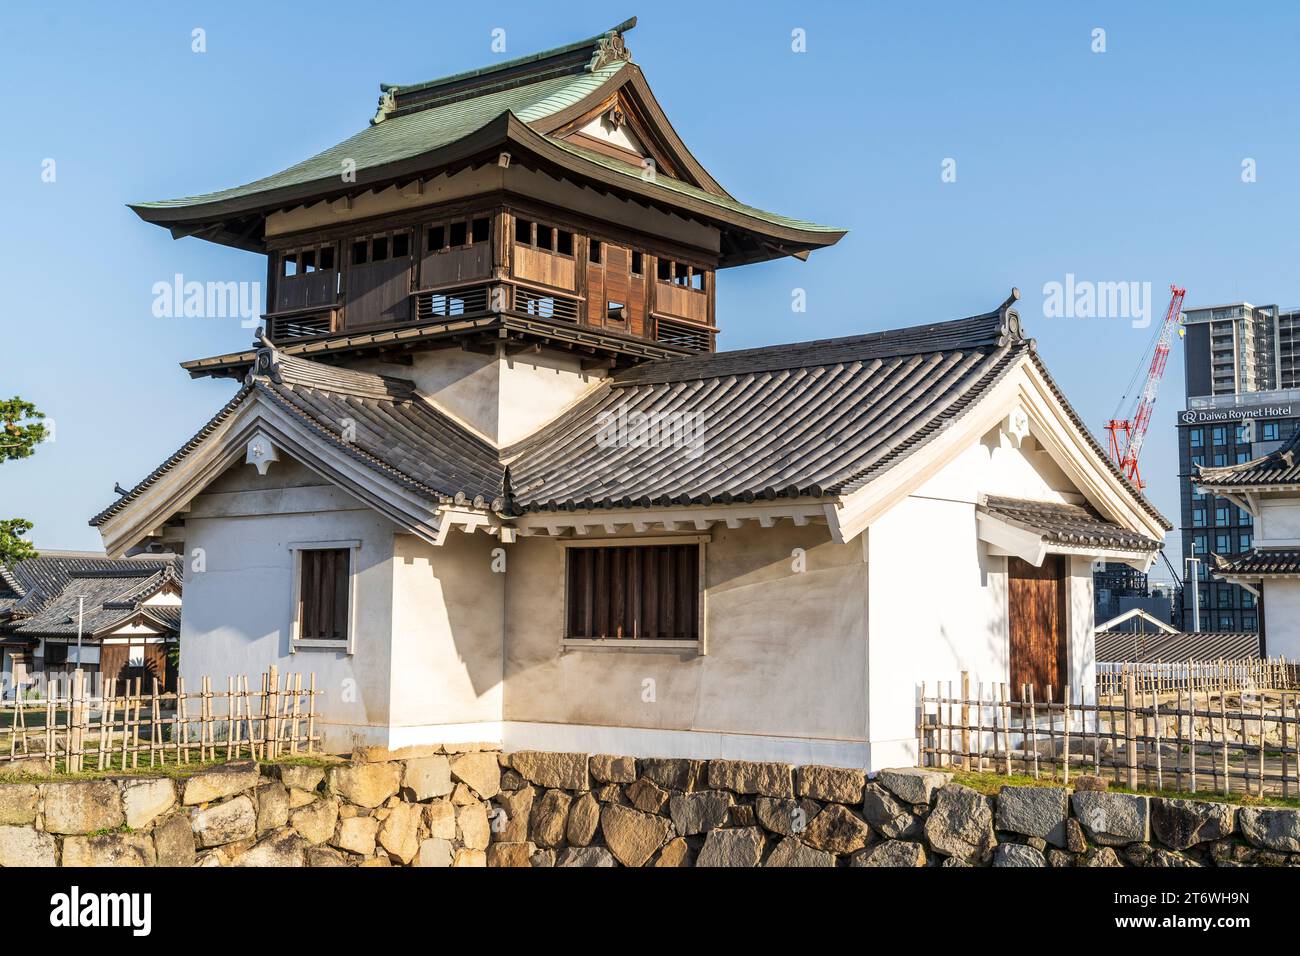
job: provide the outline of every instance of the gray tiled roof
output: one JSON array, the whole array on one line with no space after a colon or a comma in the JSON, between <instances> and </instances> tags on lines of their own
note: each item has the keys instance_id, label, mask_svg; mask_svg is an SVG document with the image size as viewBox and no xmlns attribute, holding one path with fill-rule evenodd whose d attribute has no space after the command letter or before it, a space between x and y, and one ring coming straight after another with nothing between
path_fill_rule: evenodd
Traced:
<instances>
[{"instance_id":1,"label":"gray tiled roof","mask_svg":"<svg viewBox=\"0 0 1300 956\"><path fill-rule=\"evenodd\" d=\"M40 611L65 588L73 575L81 573L123 573L129 576L149 576L168 567L173 567L179 581L182 569L182 560L170 555L142 555L119 559L111 559L102 555L72 552L46 552L37 557L18 562L6 570L23 596L13 607L14 612L30 616Z\"/></svg>"},{"instance_id":2,"label":"gray tiled roof","mask_svg":"<svg viewBox=\"0 0 1300 956\"><path fill-rule=\"evenodd\" d=\"M995 385L1031 347L999 312L964 320L855 337L659 361L618 374L561 419L507 453L516 508L525 511L741 501L848 493L880 474L935 436ZM609 435L609 423L639 415L658 421L698 423L698 446L657 447L652 442Z\"/></svg>"},{"instance_id":3,"label":"gray tiled roof","mask_svg":"<svg viewBox=\"0 0 1300 956\"><path fill-rule=\"evenodd\" d=\"M1104 631L1095 634L1095 655L1098 662L1150 663L1161 662L1175 664L1190 661L1260 659L1260 635L1256 633L1224 632L1188 632L1145 634L1129 631Z\"/></svg>"},{"instance_id":4,"label":"gray tiled roof","mask_svg":"<svg viewBox=\"0 0 1300 956\"><path fill-rule=\"evenodd\" d=\"M510 516L542 510L720 503L851 493L877 477L940 434L994 388L1015 365L1028 357L1055 389L1013 311L1003 309L965 319L852 337L652 361L606 379L555 421L521 443L499 451L416 395L412 382L327 365L269 350L259 360L259 370L203 429L142 482L90 522L99 525L147 490L255 394L277 405L359 461L432 501L476 502ZM662 421L698 424L698 442L667 447L608 434L621 412ZM1123 480L1058 390L1057 395L1102 462ZM1126 483L1135 501L1158 521L1168 524L1139 492ZM344 422L351 419L356 433L344 441Z\"/></svg>"},{"instance_id":5,"label":"gray tiled roof","mask_svg":"<svg viewBox=\"0 0 1300 956\"><path fill-rule=\"evenodd\" d=\"M1068 546L1091 547L1148 552L1159 550L1163 543L1131 531L1105 519L1094 508L1077 505L988 496L978 510L1013 525L1042 535L1049 542Z\"/></svg>"},{"instance_id":6,"label":"gray tiled roof","mask_svg":"<svg viewBox=\"0 0 1300 956\"><path fill-rule=\"evenodd\" d=\"M1300 431L1286 445L1266 456L1236 465L1221 467L1198 467L1198 482L1213 487L1235 487L1265 485L1300 485Z\"/></svg>"},{"instance_id":7,"label":"gray tiled roof","mask_svg":"<svg viewBox=\"0 0 1300 956\"><path fill-rule=\"evenodd\" d=\"M143 601L173 581L179 588L183 561L178 557L153 555L119 559L88 556L46 555L18 563L10 570L15 578L26 583L27 594L9 609L0 625L0 632L18 639L49 635L72 635L77 633L80 598L84 600L83 632L89 635L124 622L140 609Z\"/></svg>"},{"instance_id":8,"label":"gray tiled roof","mask_svg":"<svg viewBox=\"0 0 1300 956\"><path fill-rule=\"evenodd\" d=\"M1214 571L1219 574L1245 576L1292 575L1300 574L1300 550L1266 550L1256 549L1234 558L1227 558L1216 554Z\"/></svg>"}]
</instances>

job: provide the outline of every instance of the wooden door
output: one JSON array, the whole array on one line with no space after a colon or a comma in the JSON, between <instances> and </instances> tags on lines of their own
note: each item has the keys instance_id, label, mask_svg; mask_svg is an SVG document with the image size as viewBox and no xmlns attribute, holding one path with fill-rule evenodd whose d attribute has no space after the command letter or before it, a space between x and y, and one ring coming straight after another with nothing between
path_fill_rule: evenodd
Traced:
<instances>
[{"instance_id":1,"label":"wooden door","mask_svg":"<svg viewBox=\"0 0 1300 956\"><path fill-rule=\"evenodd\" d=\"M1039 568L1015 557L1008 558L1008 611L1010 642L1010 677L1012 694L1019 694L1023 684L1033 684L1035 700L1042 700L1049 685L1053 688L1053 695L1058 701L1068 672L1066 657L1065 559L1060 556L1048 556Z\"/></svg>"}]
</instances>

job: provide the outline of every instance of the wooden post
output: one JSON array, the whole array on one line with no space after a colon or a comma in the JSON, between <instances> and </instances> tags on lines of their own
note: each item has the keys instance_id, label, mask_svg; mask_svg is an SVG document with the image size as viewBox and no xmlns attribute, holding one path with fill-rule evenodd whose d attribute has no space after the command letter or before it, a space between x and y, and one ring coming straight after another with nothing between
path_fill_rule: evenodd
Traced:
<instances>
[{"instance_id":1,"label":"wooden post","mask_svg":"<svg viewBox=\"0 0 1300 956\"><path fill-rule=\"evenodd\" d=\"M79 667L73 671L68 722L68 751L66 764L68 772L78 772L82 769L81 754L83 737L82 724L85 708L84 696L85 692L84 671Z\"/></svg>"},{"instance_id":2,"label":"wooden post","mask_svg":"<svg viewBox=\"0 0 1300 956\"><path fill-rule=\"evenodd\" d=\"M1065 720L1064 727L1063 782L1067 787L1069 783L1071 752L1072 698L1071 688L1068 684L1063 687L1063 701L1065 710L1064 714Z\"/></svg>"},{"instance_id":3,"label":"wooden post","mask_svg":"<svg viewBox=\"0 0 1300 956\"><path fill-rule=\"evenodd\" d=\"M1231 794L1227 732L1226 705L1226 692L1223 688L1223 682L1221 678L1220 685L1219 701L1220 709L1220 737L1222 757L1222 763L1224 778L1224 794Z\"/></svg>"},{"instance_id":4,"label":"wooden post","mask_svg":"<svg viewBox=\"0 0 1300 956\"><path fill-rule=\"evenodd\" d=\"M278 756L278 704L279 674L277 665L270 665L267 676L267 737L268 743L266 755L266 759L273 760Z\"/></svg>"},{"instance_id":5,"label":"wooden post","mask_svg":"<svg viewBox=\"0 0 1300 956\"><path fill-rule=\"evenodd\" d=\"M961 736L962 764L963 770L967 771L971 770L970 755L970 720L969 707L970 685L969 672L962 670L960 679L961 689L961 702L960 706L961 722Z\"/></svg>"},{"instance_id":6,"label":"wooden post","mask_svg":"<svg viewBox=\"0 0 1300 956\"><path fill-rule=\"evenodd\" d=\"M926 712L926 695L925 690L926 684L923 680L920 685L916 729L917 750L916 759L918 768L927 766L926 761L924 731ZM308 734L310 738L310 723Z\"/></svg>"},{"instance_id":7,"label":"wooden post","mask_svg":"<svg viewBox=\"0 0 1300 956\"><path fill-rule=\"evenodd\" d=\"M315 747L315 720L316 710L315 706L316 694L316 679L314 670L309 677L309 690L307 736L308 752L312 752Z\"/></svg>"},{"instance_id":8,"label":"wooden post","mask_svg":"<svg viewBox=\"0 0 1300 956\"><path fill-rule=\"evenodd\" d=\"M1134 706L1134 677L1131 672L1125 675L1124 688L1125 739L1126 753L1127 785L1129 789L1137 789L1136 736L1134 726L1135 711Z\"/></svg>"},{"instance_id":9,"label":"wooden post","mask_svg":"<svg viewBox=\"0 0 1300 956\"><path fill-rule=\"evenodd\" d=\"M1039 758L1037 742L1037 732L1034 693L1034 687L1033 683L1027 683L1027 697L1029 712L1029 735L1027 740L1031 747L1033 760L1033 775L1035 779L1039 779Z\"/></svg>"},{"instance_id":10,"label":"wooden post","mask_svg":"<svg viewBox=\"0 0 1300 956\"><path fill-rule=\"evenodd\" d=\"M1288 712L1287 702L1288 694L1283 690L1280 694L1280 705L1281 727L1280 735L1281 743L1281 763L1282 795L1284 799L1289 798L1288 755Z\"/></svg>"},{"instance_id":11,"label":"wooden post","mask_svg":"<svg viewBox=\"0 0 1300 956\"><path fill-rule=\"evenodd\" d=\"M150 738L150 760L149 764L151 768L155 766L155 761L161 740L159 693L159 685L156 675L152 680Z\"/></svg>"},{"instance_id":12,"label":"wooden post","mask_svg":"<svg viewBox=\"0 0 1300 956\"><path fill-rule=\"evenodd\" d=\"M1163 789L1163 773L1161 748L1162 744L1162 738L1160 722L1159 693L1152 693L1153 707L1153 720L1155 728L1155 737L1154 744L1155 748L1156 780L1157 789Z\"/></svg>"},{"instance_id":13,"label":"wooden post","mask_svg":"<svg viewBox=\"0 0 1300 956\"><path fill-rule=\"evenodd\" d=\"M1000 692L1001 707L1003 712L1003 750L1005 758L1005 772L1008 777L1012 774L1012 763L1010 737L1010 714L1009 687L1007 683L1000 683Z\"/></svg>"}]
</instances>

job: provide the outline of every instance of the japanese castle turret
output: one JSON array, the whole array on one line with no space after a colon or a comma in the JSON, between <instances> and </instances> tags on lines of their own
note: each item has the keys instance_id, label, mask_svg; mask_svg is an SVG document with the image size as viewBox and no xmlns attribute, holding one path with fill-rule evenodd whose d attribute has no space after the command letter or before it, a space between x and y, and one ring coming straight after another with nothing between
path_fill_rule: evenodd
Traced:
<instances>
[{"instance_id":1,"label":"japanese castle turret","mask_svg":"<svg viewBox=\"0 0 1300 956\"><path fill-rule=\"evenodd\" d=\"M615 369L642 361L713 350L716 336L715 279L717 269L810 252L836 242L845 232L754 209L732 197L700 164L676 134L624 42L632 19L598 36L543 53L427 82L383 85L377 112L363 131L305 161L256 182L189 198L132 205L140 216L173 232L264 254L268 259L266 335L285 352L324 362L413 364L421 352L453 348L494 356L543 353L579 370ZM242 376L254 360L250 350L184 363L194 375Z\"/></svg>"}]
</instances>

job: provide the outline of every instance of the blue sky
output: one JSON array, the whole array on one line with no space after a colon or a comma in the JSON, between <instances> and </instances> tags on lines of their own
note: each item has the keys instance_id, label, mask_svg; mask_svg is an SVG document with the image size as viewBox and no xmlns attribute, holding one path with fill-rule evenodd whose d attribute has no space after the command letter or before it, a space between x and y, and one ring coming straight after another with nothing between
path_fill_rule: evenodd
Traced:
<instances>
[{"instance_id":1,"label":"blue sky","mask_svg":"<svg viewBox=\"0 0 1300 956\"><path fill-rule=\"evenodd\" d=\"M184 442L233 392L232 382L190 381L177 362L245 346L251 334L234 320L154 318L152 286L177 274L201 281L260 281L262 257L167 234L136 219L124 202L186 195L242 183L290 165L360 129L374 112L378 82L415 82L493 62L492 30L504 28L508 58L597 33L628 14L641 16L627 43L686 143L732 193L754 205L852 230L838 246L812 257L728 270L719 279L720 346L730 348L848 334L958 317L991 309L1019 285L1023 320L1057 379L1099 435L1152 334L1123 319L1045 317L1043 284L1066 280L1150 282L1159 313L1172 280L1188 286L1187 306L1239 299L1296 306L1296 236L1287 223L1300 198L1296 50L1300 9L1291 4L1103 3L657 3L618 11L605 3L357 4L9 2L0 11L0 79L7 127L0 163L5 228L1 230L0 393L32 399L55 420L56 437L32 458L0 468L0 516L35 520L34 542L45 548L99 547L87 519ZM1155 503L1177 521L1174 413L1182 404L1182 355L1177 343L1142 462ZM807 312L791 313L794 288L807 290ZM206 32L207 52L191 52L193 29ZM806 53L791 52L794 29L806 31ZM1256 163L1257 182L1241 182L1245 158ZM956 182L941 181L942 163L956 160ZM1105 53L1092 52L1094 28L1105 29ZM55 182L41 180L46 159L55 160Z\"/></svg>"}]
</instances>

